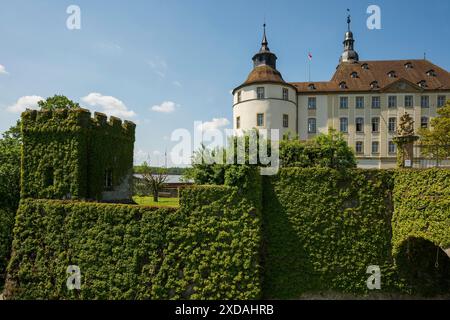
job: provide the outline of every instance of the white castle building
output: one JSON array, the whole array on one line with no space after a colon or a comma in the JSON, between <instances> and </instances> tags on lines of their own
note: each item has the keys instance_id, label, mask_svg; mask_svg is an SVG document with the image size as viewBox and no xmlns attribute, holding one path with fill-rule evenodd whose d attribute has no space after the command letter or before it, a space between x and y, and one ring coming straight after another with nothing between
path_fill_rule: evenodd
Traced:
<instances>
[{"instance_id":1,"label":"white castle building","mask_svg":"<svg viewBox=\"0 0 450 320\"><path fill-rule=\"evenodd\" d=\"M261 49L253 58L253 69L245 82L233 90L233 121L235 130L266 129L280 129L280 134L291 133L298 136L302 140L310 139L319 133L327 133L330 127L343 133L351 147L355 150L360 167L373 168L387 168L396 166L396 146L393 141L396 131L398 119L407 111L415 121L415 130L429 126L430 119L437 115L436 111L450 98L450 73L427 60L360 61L358 53L354 49L354 38L350 28L350 16L347 21L349 30L345 33L344 49L335 73L330 81L318 82L286 82L276 67L277 56L269 49L264 24L264 34Z\"/></svg>"}]
</instances>

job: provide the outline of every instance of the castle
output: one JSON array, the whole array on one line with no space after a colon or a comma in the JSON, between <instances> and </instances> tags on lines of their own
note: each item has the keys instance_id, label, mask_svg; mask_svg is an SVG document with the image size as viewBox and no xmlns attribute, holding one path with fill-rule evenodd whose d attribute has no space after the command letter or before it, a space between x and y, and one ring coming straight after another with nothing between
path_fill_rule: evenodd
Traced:
<instances>
[{"instance_id":1,"label":"castle","mask_svg":"<svg viewBox=\"0 0 450 320\"><path fill-rule=\"evenodd\" d=\"M320 82L286 82L276 67L277 56L269 50L265 27L261 48L253 57L253 68L246 81L233 90L233 121L235 130L266 129L279 129L281 135L288 133L296 135L302 140L308 140L320 133L327 133L330 127L342 132L348 143L355 151L359 166L363 168L390 168L396 166L397 147L394 141L399 118L407 112L414 119L415 131L429 126L431 118L437 115L437 109L443 106L450 97L450 73L427 60L361 61L354 45L355 41L351 28L351 20L348 16L348 28L344 40L344 49L335 73L330 81Z\"/></svg>"},{"instance_id":2,"label":"castle","mask_svg":"<svg viewBox=\"0 0 450 320\"><path fill-rule=\"evenodd\" d=\"M131 190L133 163L133 152L135 137L135 124L129 121L122 122L119 118L110 117L109 122L106 115L96 112L92 119L90 111L80 108L74 109L46 110L27 110L22 115L22 127L23 141L21 177L21 198L69 199L88 200L111 202L126 202L131 201Z\"/></svg>"}]
</instances>

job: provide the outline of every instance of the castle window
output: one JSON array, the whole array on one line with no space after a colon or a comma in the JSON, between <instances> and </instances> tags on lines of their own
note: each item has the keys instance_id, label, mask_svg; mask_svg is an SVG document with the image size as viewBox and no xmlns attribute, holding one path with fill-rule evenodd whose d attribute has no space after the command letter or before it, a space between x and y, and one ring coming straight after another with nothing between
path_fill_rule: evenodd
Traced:
<instances>
[{"instance_id":1,"label":"castle window","mask_svg":"<svg viewBox=\"0 0 450 320\"><path fill-rule=\"evenodd\" d=\"M373 117L372 120L372 132L374 133L378 133L380 128L380 118L378 117Z\"/></svg>"},{"instance_id":2,"label":"castle window","mask_svg":"<svg viewBox=\"0 0 450 320\"><path fill-rule=\"evenodd\" d=\"M340 97L340 109L347 109L348 107L348 97Z\"/></svg>"},{"instance_id":3,"label":"castle window","mask_svg":"<svg viewBox=\"0 0 450 320\"><path fill-rule=\"evenodd\" d=\"M240 118L239 115L236 119L236 129L240 129Z\"/></svg>"},{"instance_id":4,"label":"castle window","mask_svg":"<svg viewBox=\"0 0 450 320\"><path fill-rule=\"evenodd\" d=\"M104 184L105 182L104 189L107 191L112 190L113 186L113 170L111 169L107 169L108 170L105 170Z\"/></svg>"},{"instance_id":5,"label":"castle window","mask_svg":"<svg viewBox=\"0 0 450 320\"><path fill-rule=\"evenodd\" d=\"M424 108L429 108L429 96L421 96L421 107Z\"/></svg>"},{"instance_id":6,"label":"castle window","mask_svg":"<svg viewBox=\"0 0 450 320\"><path fill-rule=\"evenodd\" d=\"M388 151L391 155L392 154L396 153L396 145L393 141L389 141L388 146Z\"/></svg>"},{"instance_id":7,"label":"castle window","mask_svg":"<svg viewBox=\"0 0 450 320\"><path fill-rule=\"evenodd\" d=\"M428 117L421 117L421 128L426 129L428 128L428 121L429 123Z\"/></svg>"},{"instance_id":8,"label":"castle window","mask_svg":"<svg viewBox=\"0 0 450 320\"><path fill-rule=\"evenodd\" d=\"M388 77L391 78L396 78L397 76L396 77L396 72L395 71L391 71L388 73Z\"/></svg>"},{"instance_id":9,"label":"castle window","mask_svg":"<svg viewBox=\"0 0 450 320\"><path fill-rule=\"evenodd\" d=\"M365 63L361 65L362 69L367 70L369 69L369 67L367 63Z\"/></svg>"},{"instance_id":10,"label":"castle window","mask_svg":"<svg viewBox=\"0 0 450 320\"><path fill-rule=\"evenodd\" d=\"M283 100L287 100L285 101L289 100L289 92L287 88L283 88L282 92Z\"/></svg>"},{"instance_id":11,"label":"castle window","mask_svg":"<svg viewBox=\"0 0 450 320\"><path fill-rule=\"evenodd\" d=\"M347 89L347 87L346 82L341 82L339 85L340 89Z\"/></svg>"},{"instance_id":12,"label":"castle window","mask_svg":"<svg viewBox=\"0 0 450 320\"><path fill-rule=\"evenodd\" d=\"M262 113L258 113L257 116L257 126L259 127L263 127L264 125L264 114Z\"/></svg>"},{"instance_id":13,"label":"castle window","mask_svg":"<svg viewBox=\"0 0 450 320\"><path fill-rule=\"evenodd\" d=\"M435 70L432 69L426 72L427 76L434 77L438 76L437 75L435 71Z\"/></svg>"},{"instance_id":14,"label":"castle window","mask_svg":"<svg viewBox=\"0 0 450 320\"><path fill-rule=\"evenodd\" d=\"M314 118L309 118L308 121L308 133L313 134L311 133L316 133L316 119Z\"/></svg>"},{"instance_id":15,"label":"castle window","mask_svg":"<svg viewBox=\"0 0 450 320\"><path fill-rule=\"evenodd\" d=\"M363 133L364 131L364 118L360 117L359 117L355 119L356 132L359 133Z\"/></svg>"},{"instance_id":16,"label":"castle window","mask_svg":"<svg viewBox=\"0 0 450 320\"><path fill-rule=\"evenodd\" d=\"M397 97L395 96L389 96L388 99L388 107L391 108L396 108L397 106Z\"/></svg>"},{"instance_id":17,"label":"castle window","mask_svg":"<svg viewBox=\"0 0 450 320\"><path fill-rule=\"evenodd\" d=\"M265 97L265 88L263 87L257 87L257 99L264 99Z\"/></svg>"},{"instance_id":18,"label":"castle window","mask_svg":"<svg viewBox=\"0 0 450 320\"><path fill-rule=\"evenodd\" d=\"M397 119L394 117L390 117L388 121L388 129L389 133L394 133L396 132L397 124Z\"/></svg>"},{"instance_id":19,"label":"castle window","mask_svg":"<svg viewBox=\"0 0 450 320\"><path fill-rule=\"evenodd\" d=\"M373 141L372 144L372 153L374 154L378 154L379 152L379 142L377 141Z\"/></svg>"},{"instance_id":20,"label":"castle window","mask_svg":"<svg viewBox=\"0 0 450 320\"><path fill-rule=\"evenodd\" d=\"M289 126L289 116L287 114L283 114L283 126L284 128L288 128Z\"/></svg>"},{"instance_id":21,"label":"castle window","mask_svg":"<svg viewBox=\"0 0 450 320\"><path fill-rule=\"evenodd\" d=\"M372 108L375 109L379 109L380 107L380 98L379 96L376 96L372 97Z\"/></svg>"},{"instance_id":22,"label":"castle window","mask_svg":"<svg viewBox=\"0 0 450 320\"><path fill-rule=\"evenodd\" d=\"M446 103L446 96L438 96L437 101L437 107L443 107Z\"/></svg>"},{"instance_id":23,"label":"castle window","mask_svg":"<svg viewBox=\"0 0 450 320\"><path fill-rule=\"evenodd\" d=\"M316 109L316 97L309 97L308 100L308 109Z\"/></svg>"},{"instance_id":24,"label":"castle window","mask_svg":"<svg viewBox=\"0 0 450 320\"><path fill-rule=\"evenodd\" d=\"M405 107L413 107L414 101L414 97L411 95L406 95L405 98Z\"/></svg>"},{"instance_id":25,"label":"castle window","mask_svg":"<svg viewBox=\"0 0 450 320\"><path fill-rule=\"evenodd\" d=\"M314 84L309 84L308 86L309 90L315 90L316 89Z\"/></svg>"},{"instance_id":26,"label":"castle window","mask_svg":"<svg viewBox=\"0 0 450 320\"><path fill-rule=\"evenodd\" d=\"M242 99L242 91L238 91L237 98L238 103L240 103Z\"/></svg>"},{"instance_id":27,"label":"castle window","mask_svg":"<svg viewBox=\"0 0 450 320\"><path fill-rule=\"evenodd\" d=\"M44 187L49 187L54 185L54 171L53 167L47 167L44 171Z\"/></svg>"},{"instance_id":28,"label":"castle window","mask_svg":"<svg viewBox=\"0 0 450 320\"><path fill-rule=\"evenodd\" d=\"M378 81L373 81L370 85L371 89L378 89L379 87Z\"/></svg>"},{"instance_id":29,"label":"castle window","mask_svg":"<svg viewBox=\"0 0 450 320\"><path fill-rule=\"evenodd\" d=\"M362 154L364 152L363 143L362 141L357 141L356 144L355 149L357 154Z\"/></svg>"},{"instance_id":30,"label":"castle window","mask_svg":"<svg viewBox=\"0 0 450 320\"><path fill-rule=\"evenodd\" d=\"M406 64L404 65L406 69L412 69L413 67L412 63L410 62L406 62L408 63L404 63Z\"/></svg>"},{"instance_id":31,"label":"castle window","mask_svg":"<svg viewBox=\"0 0 450 320\"><path fill-rule=\"evenodd\" d=\"M352 72L351 74L351 78L358 78L358 73L356 72Z\"/></svg>"},{"instance_id":32,"label":"castle window","mask_svg":"<svg viewBox=\"0 0 450 320\"><path fill-rule=\"evenodd\" d=\"M340 118L340 132L345 133L349 132L348 131L348 118L347 118L343 117L345 118Z\"/></svg>"},{"instance_id":33,"label":"castle window","mask_svg":"<svg viewBox=\"0 0 450 320\"><path fill-rule=\"evenodd\" d=\"M356 97L356 108L359 109L363 109L364 107L364 97Z\"/></svg>"}]
</instances>

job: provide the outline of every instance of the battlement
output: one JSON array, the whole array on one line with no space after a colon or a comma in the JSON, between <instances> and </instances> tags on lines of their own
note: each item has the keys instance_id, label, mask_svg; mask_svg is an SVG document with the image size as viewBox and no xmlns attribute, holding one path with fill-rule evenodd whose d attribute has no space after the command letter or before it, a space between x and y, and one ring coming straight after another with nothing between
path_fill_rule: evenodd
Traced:
<instances>
[{"instance_id":1,"label":"battlement","mask_svg":"<svg viewBox=\"0 0 450 320\"><path fill-rule=\"evenodd\" d=\"M32 110L28 109L22 113L22 123L24 131L76 131L84 129L103 129L107 132L112 132L134 138L136 125L130 121L123 121L117 117L111 116L108 121L107 115L99 112L95 112L93 118L89 110L81 108L75 109L40 110Z\"/></svg>"}]
</instances>

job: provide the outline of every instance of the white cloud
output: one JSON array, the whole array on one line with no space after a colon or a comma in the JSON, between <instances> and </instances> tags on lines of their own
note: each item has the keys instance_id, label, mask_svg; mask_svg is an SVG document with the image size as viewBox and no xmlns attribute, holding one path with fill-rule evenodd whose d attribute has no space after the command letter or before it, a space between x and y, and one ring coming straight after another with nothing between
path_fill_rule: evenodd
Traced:
<instances>
[{"instance_id":1,"label":"white cloud","mask_svg":"<svg viewBox=\"0 0 450 320\"><path fill-rule=\"evenodd\" d=\"M91 93L80 100L92 107L100 107L103 109L100 111L110 116L114 116L122 118L131 118L136 116L135 112L127 109L129 108L120 100L112 96L106 96L99 93Z\"/></svg>"},{"instance_id":2,"label":"white cloud","mask_svg":"<svg viewBox=\"0 0 450 320\"><path fill-rule=\"evenodd\" d=\"M134 153L134 163L137 164L141 164L146 161L148 162L149 158L149 154L143 150L141 149L136 149Z\"/></svg>"},{"instance_id":3,"label":"white cloud","mask_svg":"<svg viewBox=\"0 0 450 320\"><path fill-rule=\"evenodd\" d=\"M0 65L0 75L2 74L6 75L10 74L6 71L6 68L2 65Z\"/></svg>"},{"instance_id":4,"label":"white cloud","mask_svg":"<svg viewBox=\"0 0 450 320\"><path fill-rule=\"evenodd\" d=\"M42 100L46 100L44 98L39 96L34 95L32 96L24 96L18 99L16 103L13 105L7 107L7 111L14 113L20 113L26 110L27 109L38 109L38 102Z\"/></svg>"},{"instance_id":5,"label":"white cloud","mask_svg":"<svg viewBox=\"0 0 450 320\"><path fill-rule=\"evenodd\" d=\"M157 57L154 59L146 61L146 62L150 67L159 77L164 78L165 78L168 67L168 66L165 60L158 57Z\"/></svg>"},{"instance_id":6,"label":"white cloud","mask_svg":"<svg viewBox=\"0 0 450 320\"><path fill-rule=\"evenodd\" d=\"M198 130L203 131L207 131L219 129L227 126L230 124L229 120L225 118L213 118L213 120L211 121L204 122L197 127Z\"/></svg>"},{"instance_id":7,"label":"white cloud","mask_svg":"<svg viewBox=\"0 0 450 320\"><path fill-rule=\"evenodd\" d=\"M176 107L180 106L178 105L174 102L170 101L165 101L159 105L155 105L151 107L151 110L162 113L171 113L175 111L175 107Z\"/></svg>"},{"instance_id":8,"label":"white cloud","mask_svg":"<svg viewBox=\"0 0 450 320\"><path fill-rule=\"evenodd\" d=\"M182 86L182 84L178 81L173 81L172 83L173 85L181 88Z\"/></svg>"}]
</instances>

